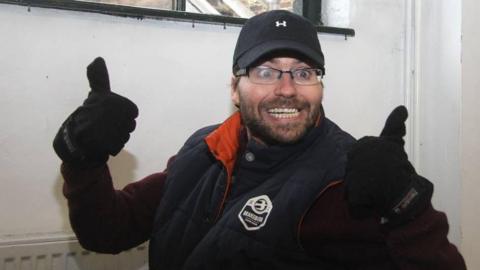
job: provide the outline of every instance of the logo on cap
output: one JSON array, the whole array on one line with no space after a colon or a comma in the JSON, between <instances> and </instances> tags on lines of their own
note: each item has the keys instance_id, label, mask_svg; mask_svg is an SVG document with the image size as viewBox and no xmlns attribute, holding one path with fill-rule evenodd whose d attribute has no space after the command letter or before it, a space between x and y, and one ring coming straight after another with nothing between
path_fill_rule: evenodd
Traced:
<instances>
[{"instance_id":1,"label":"logo on cap","mask_svg":"<svg viewBox=\"0 0 480 270\"><path fill-rule=\"evenodd\" d=\"M257 230L266 225L268 217L273 207L272 203L267 195L262 195L260 196L254 197L248 200L238 215L239 218L245 229L249 231Z\"/></svg>"},{"instance_id":2,"label":"logo on cap","mask_svg":"<svg viewBox=\"0 0 480 270\"><path fill-rule=\"evenodd\" d=\"M287 27L287 23L284 19L283 21L276 21L275 23L276 27L281 27L279 26Z\"/></svg>"}]
</instances>

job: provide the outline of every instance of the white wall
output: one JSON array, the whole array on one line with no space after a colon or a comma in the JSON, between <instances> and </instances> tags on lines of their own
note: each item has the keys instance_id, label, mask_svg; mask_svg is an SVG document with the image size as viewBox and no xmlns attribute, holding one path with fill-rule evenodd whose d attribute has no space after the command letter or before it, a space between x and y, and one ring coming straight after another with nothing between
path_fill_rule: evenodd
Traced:
<instances>
[{"instance_id":1,"label":"white wall","mask_svg":"<svg viewBox=\"0 0 480 270\"><path fill-rule=\"evenodd\" d=\"M70 234L65 201L61 194L62 179L58 172L59 161L52 151L51 142L57 129L66 116L84 100L88 90L85 68L95 56L101 55L107 60L113 89L135 101L141 110L137 128L122 154L109 161L118 187L148 174L162 169L168 157L173 154L192 131L204 125L221 121L232 111L229 99L229 80L232 54L239 28L200 24L173 22L154 20L140 20L88 13L32 8L30 12L24 7L0 4L0 52L0 90L2 94L0 101L0 128L0 172L0 242L43 235ZM409 68L409 0L350 0L350 26L356 30L356 36L346 39L342 36L326 34L319 35L326 56L325 105L327 115L357 137L379 133L388 114L396 105L406 103L410 91L406 79ZM460 193L447 194L441 192L451 186L433 174L432 180L440 192L435 197L440 209L449 211L454 232L459 230L457 211ZM452 239L455 243L459 243L458 233L454 233Z\"/></svg>"},{"instance_id":2,"label":"white wall","mask_svg":"<svg viewBox=\"0 0 480 270\"><path fill-rule=\"evenodd\" d=\"M57 129L68 114L81 104L88 92L88 82L85 74L86 66L97 56L103 56L106 60L110 73L112 89L136 102L140 110L136 131L122 153L110 161L118 186L156 171L162 170L167 159L176 152L188 135L201 126L221 121L230 113L229 92L229 82L231 57L238 28L206 25L185 23L132 19L88 13L32 8L30 12L24 7L1 4L0 9L0 52L0 87L2 94L0 101L0 125L2 129L0 137L0 191L0 238L16 238L32 233L59 233L70 232L66 211L65 201L61 194L62 179L59 173L59 159L55 156L51 144Z\"/></svg>"},{"instance_id":3,"label":"white wall","mask_svg":"<svg viewBox=\"0 0 480 270\"><path fill-rule=\"evenodd\" d=\"M480 110L479 106L480 102L480 78L479 74L480 68L480 32L478 16L480 9L480 2L476 0L462 0L462 7L463 17L462 24L462 98L461 154L462 164L461 168L463 181L462 198L462 227L462 243L461 247L469 269L480 269L480 235L479 231L480 225L480 201L478 180L480 175Z\"/></svg>"},{"instance_id":4,"label":"white wall","mask_svg":"<svg viewBox=\"0 0 480 270\"><path fill-rule=\"evenodd\" d=\"M418 156L416 160L417 171L435 183L433 202L434 206L447 212L449 216L450 227L450 237L458 244L461 237L460 226L461 189L460 158L461 93L461 2L449 0L424 0L416 3L417 13L417 55L419 63L416 67L417 83L415 91L418 105L417 121L418 135L416 143Z\"/></svg>"},{"instance_id":5,"label":"white wall","mask_svg":"<svg viewBox=\"0 0 480 270\"><path fill-rule=\"evenodd\" d=\"M436 181L434 203L438 208L443 209L448 213L451 227L450 238L455 240L465 258L468 269L480 269L480 235L478 231L480 224L480 200L478 194L478 177L480 173L480 109L478 105L480 101L480 78L478 74L480 67L480 33L478 19L480 8L480 2L473 0L456 1L452 0L424 0L416 2L418 24L415 26L418 33L417 48L418 66L417 64L416 93L418 108L417 120L418 134L415 144L418 153L417 167L421 173Z\"/></svg>"}]
</instances>

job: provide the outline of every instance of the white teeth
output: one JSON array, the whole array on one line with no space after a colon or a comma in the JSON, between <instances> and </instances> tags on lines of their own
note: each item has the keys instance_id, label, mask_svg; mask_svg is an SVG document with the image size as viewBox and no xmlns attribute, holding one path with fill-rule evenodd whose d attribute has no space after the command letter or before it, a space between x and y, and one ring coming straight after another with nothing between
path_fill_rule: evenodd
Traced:
<instances>
[{"instance_id":1,"label":"white teeth","mask_svg":"<svg viewBox=\"0 0 480 270\"><path fill-rule=\"evenodd\" d=\"M290 118L297 117L299 114L299 110L295 108L273 108L268 110L268 113L274 117L279 118Z\"/></svg>"}]
</instances>

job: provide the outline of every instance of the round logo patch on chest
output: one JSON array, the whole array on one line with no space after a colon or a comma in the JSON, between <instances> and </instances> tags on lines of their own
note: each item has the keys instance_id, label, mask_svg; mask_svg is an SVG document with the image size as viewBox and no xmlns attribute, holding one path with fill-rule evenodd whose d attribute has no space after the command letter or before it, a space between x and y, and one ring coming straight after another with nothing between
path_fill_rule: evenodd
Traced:
<instances>
[{"instance_id":1,"label":"round logo patch on chest","mask_svg":"<svg viewBox=\"0 0 480 270\"><path fill-rule=\"evenodd\" d=\"M267 195L262 195L260 196L254 197L248 200L241 210L238 216L245 229L250 231L257 230L264 226L265 226L269 215L273 207L272 203L270 199Z\"/></svg>"}]
</instances>

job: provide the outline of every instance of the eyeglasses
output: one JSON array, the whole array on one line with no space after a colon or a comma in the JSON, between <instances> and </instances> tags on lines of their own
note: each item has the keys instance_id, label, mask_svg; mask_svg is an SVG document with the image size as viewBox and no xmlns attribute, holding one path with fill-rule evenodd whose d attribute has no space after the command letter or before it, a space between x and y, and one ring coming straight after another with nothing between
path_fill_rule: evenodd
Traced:
<instances>
[{"instance_id":1,"label":"eyeglasses","mask_svg":"<svg viewBox=\"0 0 480 270\"><path fill-rule=\"evenodd\" d=\"M281 78L284 73L288 73L295 84L300 85L312 85L319 84L323 76L323 73L321 69L311 68L301 68L293 69L286 71L264 66L253 67L244 69L240 69L234 74L237 76L247 76L250 81L256 84L263 84L268 85L277 83Z\"/></svg>"}]
</instances>

